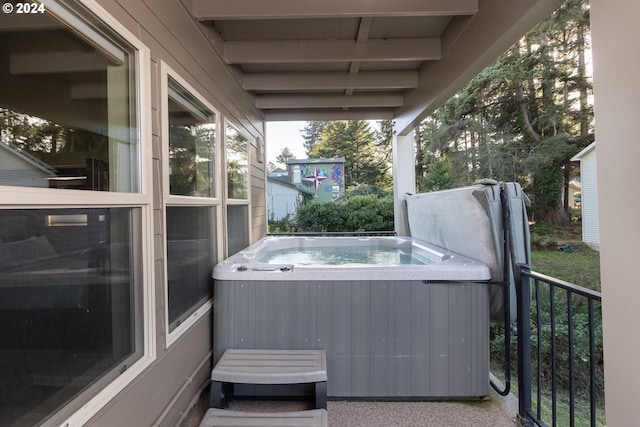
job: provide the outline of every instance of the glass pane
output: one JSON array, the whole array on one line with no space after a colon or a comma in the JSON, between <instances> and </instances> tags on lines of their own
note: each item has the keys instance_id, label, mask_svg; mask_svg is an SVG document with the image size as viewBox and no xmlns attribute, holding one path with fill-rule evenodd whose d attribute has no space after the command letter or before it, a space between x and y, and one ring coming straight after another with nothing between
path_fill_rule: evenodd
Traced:
<instances>
[{"instance_id":1,"label":"glass pane","mask_svg":"<svg viewBox=\"0 0 640 427\"><path fill-rule=\"evenodd\" d=\"M169 156L170 194L200 197L216 197L214 185L215 167L215 114L208 110L189 93L173 79L169 78L169 97L168 101L169 127Z\"/></svg>"},{"instance_id":2,"label":"glass pane","mask_svg":"<svg viewBox=\"0 0 640 427\"><path fill-rule=\"evenodd\" d=\"M215 235L214 228L215 220L212 207L167 207L167 266L168 286L169 330L173 330L184 320L194 313L197 308L213 296L212 275L213 264L216 259L214 239Z\"/></svg>"},{"instance_id":3,"label":"glass pane","mask_svg":"<svg viewBox=\"0 0 640 427\"><path fill-rule=\"evenodd\" d=\"M136 321L136 315L141 314L140 284L134 277L134 262L140 255L133 238L140 216L139 209L123 208L0 210L0 418L2 425L29 426L38 424L66 405L63 416L77 409L95 394L95 390L112 380L142 355L141 322Z\"/></svg>"},{"instance_id":4,"label":"glass pane","mask_svg":"<svg viewBox=\"0 0 640 427\"><path fill-rule=\"evenodd\" d=\"M247 205L228 205L227 210L228 255L230 256L249 246L248 214L249 210Z\"/></svg>"},{"instance_id":5,"label":"glass pane","mask_svg":"<svg viewBox=\"0 0 640 427\"><path fill-rule=\"evenodd\" d=\"M247 140L233 127L228 125L226 128L227 167L228 195L229 199L248 199L248 169Z\"/></svg>"},{"instance_id":6,"label":"glass pane","mask_svg":"<svg viewBox=\"0 0 640 427\"><path fill-rule=\"evenodd\" d=\"M0 185L123 192L139 192L138 143L136 113L135 49L129 44L106 27L86 11L70 12L57 3L52 3L58 15L70 20L66 23L49 13L49 5L45 14L13 14L0 22L0 93ZM71 26L82 26L83 34L73 30Z\"/></svg>"}]
</instances>

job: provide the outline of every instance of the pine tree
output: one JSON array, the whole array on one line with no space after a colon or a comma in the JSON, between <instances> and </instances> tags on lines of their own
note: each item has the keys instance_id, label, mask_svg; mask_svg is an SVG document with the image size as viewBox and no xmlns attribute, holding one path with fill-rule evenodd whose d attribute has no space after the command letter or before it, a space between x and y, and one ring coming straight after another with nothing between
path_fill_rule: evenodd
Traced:
<instances>
[{"instance_id":1,"label":"pine tree","mask_svg":"<svg viewBox=\"0 0 640 427\"><path fill-rule=\"evenodd\" d=\"M309 155L312 151L316 143L320 142L325 128L330 122L328 121L309 121L305 127L301 131L304 141L304 146L306 154Z\"/></svg>"},{"instance_id":2,"label":"pine tree","mask_svg":"<svg viewBox=\"0 0 640 427\"><path fill-rule=\"evenodd\" d=\"M420 179L432 163L439 162L444 155L453 169L454 179L458 185L472 183L475 179L487 177L507 181L519 181L533 200L533 211L537 220L559 223L567 222L566 208L561 204L562 188L567 185L574 165L570 163L571 156L593 141L593 111L588 101L591 85L586 60L589 36L589 10L586 0L568 0L564 5L515 44L493 64L484 70L456 95L421 124L416 149L417 155L416 176Z\"/></svg>"},{"instance_id":3,"label":"pine tree","mask_svg":"<svg viewBox=\"0 0 640 427\"><path fill-rule=\"evenodd\" d=\"M277 157L276 155L276 160L277 162L282 164L286 164L287 161L294 158L295 156L291 150L287 147L284 147L281 152Z\"/></svg>"},{"instance_id":4,"label":"pine tree","mask_svg":"<svg viewBox=\"0 0 640 427\"><path fill-rule=\"evenodd\" d=\"M325 126L321 140L315 143L311 152L309 153L310 157L325 158L345 157L345 187L361 184L367 184L388 187L391 181L387 163L378 151L375 142L374 134L367 122L362 120L352 120L348 121L333 121Z\"/></svg>"}]
</instances>

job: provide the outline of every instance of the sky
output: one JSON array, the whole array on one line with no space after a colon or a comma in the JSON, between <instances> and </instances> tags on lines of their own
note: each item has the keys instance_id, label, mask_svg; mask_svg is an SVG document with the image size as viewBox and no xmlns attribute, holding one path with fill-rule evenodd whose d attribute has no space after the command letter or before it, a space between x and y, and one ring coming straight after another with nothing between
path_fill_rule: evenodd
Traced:
<instances>
[{"instance_id":1,"label":"sky","mask_svg":"<svg viewBox=\"0 0 640 427\"><path fill-rule=\"evenodd\" d=\"M307 121L288 121L284 122L267 122L266 129L266 149L267 162L271 162L275 164L280 168L285 166L277 163L276 158L282 151L284 147L288 147L294 154L294 158L303 159L307 157L303 146L304 142L301 131L306 125Z\"/></svg>"},{"instance_id":2,"label":"sky","mask_svg":"<svg viewBox=\"0 0 640 427\"><path fill-rule=\"evenodd\" d=\"M284 147L288 147L293 154L295 159L305 159L307 156L304 147L304 140L300 131L307 125L308 121L282 121L280 122L267 122L266 127L266 152L267 162L271 162L275 164L279 167L284 168L284 165L278 164L276 158L282 151ZM369 125L371 126L371 130L376 130L378 125L376 121L369 121Z\"/></svg>"}]
</instances>

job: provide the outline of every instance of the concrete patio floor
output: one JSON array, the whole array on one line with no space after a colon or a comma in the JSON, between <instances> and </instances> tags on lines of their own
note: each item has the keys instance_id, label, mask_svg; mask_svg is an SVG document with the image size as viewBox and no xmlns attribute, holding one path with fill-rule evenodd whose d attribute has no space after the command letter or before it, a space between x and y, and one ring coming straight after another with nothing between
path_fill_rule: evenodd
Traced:
<instances>
[{"instance_id":1,"label":"concrete patio floor","mask_svg":"<svg viewBox=\"0 0 640 427\"><path fill-rule=\"evenodd\" d=\"M517 410L517 401L513 396L501 397L492 390L487 400L477 401L412 401L408 402L396 401L329 401L327 410L330 427L512 427L520 425L516 418ZM290 411L310 409L309 402L287 401L249 401L239 400L230 402L230 409L245 411ZM207 387L180 427L197 427L208 408L209 390Z\"/></svg>"}]
</instances>

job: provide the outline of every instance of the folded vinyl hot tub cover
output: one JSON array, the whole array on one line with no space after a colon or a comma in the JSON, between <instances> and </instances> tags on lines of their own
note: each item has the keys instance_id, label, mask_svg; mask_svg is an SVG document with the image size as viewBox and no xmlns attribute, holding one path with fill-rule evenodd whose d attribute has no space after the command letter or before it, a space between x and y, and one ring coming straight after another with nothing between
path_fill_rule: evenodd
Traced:
<instances>
[{"instance_id":1,"label":"folded vinyl hot tub cover","mask_svg":"<svg viewBox=\"0 0 640 427\"><path fill-rule=\"evenodd\" d=\"M508 281L510 288L510 301L509 320L514 321L516 317L515 282L514 278L518 263L530 265L530 237L526 206L529 202L520 185L514 182L502 183L486 179L477 181L475 185L448 190L417 194L406 197L407 217L411 236L431 243L472 259L482 262L489 266L492 280L497 282ZM503 289L499 286L490 286L490 306L491 320L501 322L504 318L504 304ZM510 232L510 253L504 256L504 227ZM509 215L503 215L502 193ZM509 268L504 268L505 260ZM506 270L508 277L504 277Z\"/></svg>"}]
</instances>

